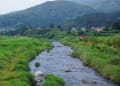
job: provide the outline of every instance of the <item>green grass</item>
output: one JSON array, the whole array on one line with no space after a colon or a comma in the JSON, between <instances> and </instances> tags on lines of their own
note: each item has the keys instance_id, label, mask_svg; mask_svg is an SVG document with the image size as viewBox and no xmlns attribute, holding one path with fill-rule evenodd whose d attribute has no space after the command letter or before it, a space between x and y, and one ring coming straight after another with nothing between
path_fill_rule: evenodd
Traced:
<instances>
[{"instance_id":1,"label":"green grass","mask_svg":"<svg viewBox=\"0 0 120 86\"><path fill-rule=\"evenodd\" d=\"M45 77L45 81L42 86L64 86L65 84L64 80L60 77L52 74L47 75Z\"/></svg>"},{"instance_id":2,"label":"green grass","mask_svg":"<svg viewBox=\"0 0 120 86\"><path fill-rule=\"evenodd\" d=\"M46 49L50 49L51 47L51 43L50 43L46 40L39 39L41 40L39 40L34 38L22 37L2 37L4 36L0 37L0 86L34 86L35 84L34 77L29 71L28 65L29 61L31 61L35 56L37 54L42 51Z\"/></svg>"},{"instance_id":3,"label":"green grass","mask_svg":"<svg viewBox=\"0 0 120 86\"><path fill-rule=\"evenodd\" d=\"M120 50L120 35L114 35L114 36L100 37L89 37L87 40L88 42L95 43L99 44L101 47L101 45L110 47L115 49Z\"/></svg>"},{"instance_id":4,"label":"green grass","mask_svg":"<svg viewBox=\"0 0 120 86\"><path fill-rule=\"evenodd\" d=\"M107 37L97 38L93 37L91 41L90 39L81 40L77 37L66 37L61 39L61 42L67 45L72 47L74 51L72 54L74 57L78 57L82 60L85 65L92 67L96 70L102 75L107 78L112 80L118 83L120 83L120 54L119 49L120 49L119 45L118 47L113 47L116 45L113 45L119 43L119 41L114 42L112 41L110 46L109 44L108 46L109 42L109 41L113 40L120 40L118 36L115 38L105 38ZM95 40L97 39L97 41Z\"/></svg>"}]
</instances>

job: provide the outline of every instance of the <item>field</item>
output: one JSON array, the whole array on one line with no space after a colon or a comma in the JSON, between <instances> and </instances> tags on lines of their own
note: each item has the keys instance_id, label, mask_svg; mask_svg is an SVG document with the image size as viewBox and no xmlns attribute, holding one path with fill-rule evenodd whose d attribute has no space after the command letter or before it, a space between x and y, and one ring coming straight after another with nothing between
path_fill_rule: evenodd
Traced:
<instances>
[{"instance_id":1,"label":"field","mask_svg":"<svg viewBox=\"0 0 120 86\"><path fill-rule=\"evenodd\" d=\"M120 35L115 35L115 36L99 37L88 37L84 39L80 39L79 37L66 37L61 39L61 42L64 43L64 44L72 47L74 51L72 54L74 57L78 57L82 60L84 64L93 68L106 78L107 78L114 81L115 82L120 83Z\"/></svg>"},{"instance_id":2,"label":"field","mask_svg":"<svg viewBox=\"0 0 120 86\"><path fill-rule=\"evenodd\" d=\"M1 36L0 39L0 86L34 86L35 84L34 76L29 72L28 64L30 60L32 60L35 56L37 54L44 50L50 49L51 47L51 43L46 40L40 39L39 40L34 38L22 37L9 37Z\"/></svg>"}]
</instances>

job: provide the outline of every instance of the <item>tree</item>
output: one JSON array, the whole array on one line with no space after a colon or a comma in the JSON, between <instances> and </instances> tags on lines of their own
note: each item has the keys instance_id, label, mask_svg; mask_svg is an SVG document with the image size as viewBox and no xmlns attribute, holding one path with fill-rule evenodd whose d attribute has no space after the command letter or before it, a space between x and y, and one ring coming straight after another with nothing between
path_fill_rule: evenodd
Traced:
<instances>
[{"instance_id":1,"label":"tree","mask_svg":"<svg viewBox=\"0 0 120 86\"><path fill-rule=\"evenodd\" d=\"M119 20L114 23L113 23L112 27L115 29L120 30L120 18Z\"/></svg>"},{"instance_id":2,"label":"tree","mask_svg":"<svg viewBox=\"0 0 120 86\"><path fill-rule=\"evenodd\" d=\"M53 28L56 26L54 24L49 24L51 25L48 27Z\"/></svg>"}]
</instances>

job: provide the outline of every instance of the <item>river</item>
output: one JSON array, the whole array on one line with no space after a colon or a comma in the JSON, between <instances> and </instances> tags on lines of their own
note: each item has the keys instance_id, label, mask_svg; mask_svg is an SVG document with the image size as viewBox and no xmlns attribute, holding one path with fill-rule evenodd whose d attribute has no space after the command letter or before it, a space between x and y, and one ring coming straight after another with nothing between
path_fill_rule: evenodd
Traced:
<instances>
[{"instance_id":1,"label":"river","mask_svg":"<svg viewBox=\"0 0 120 86\"><path fill-rule=\"evenodd\" d=\"M83 64L79 59L71 57L70 54L72 53L72 49L70 47L62 45L61 43L57 42L53 42L54 47L50 52L44 51L37 56L36 57L36 58L29 63L29 66L32 73L34 74L35 72L40 70L41 71L45 74L53 74L58 75L63 78L64 78L66 84L64 85L67 86L118 86L111 81L104 78L98 74L95 70L84 65ZM38 62L39 62L41 66L37 68L35 67L35 63ZM69 72L66 72L66 70L69 70Z\"/></svg>"}]
</instances>

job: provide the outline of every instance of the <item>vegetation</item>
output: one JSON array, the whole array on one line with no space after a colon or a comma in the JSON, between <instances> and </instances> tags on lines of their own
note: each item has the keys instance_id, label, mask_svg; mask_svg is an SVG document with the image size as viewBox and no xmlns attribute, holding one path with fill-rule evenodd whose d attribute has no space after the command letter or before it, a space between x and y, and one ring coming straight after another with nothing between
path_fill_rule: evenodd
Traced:
<instances>
[{"instance_id":1,"label":"vegetation","mask_svg":"<svg viewBox=\"0 0 120 86\"><path fill-rule=\"evenodd\" d=\"M54 37L54 39L63 37L67 34L64 34L67 32L63 32L63 28L60 26L55 26L52 28L40 28L26 27L25 26L17 29L15 29L6 31L2 31L0 34L1 35L9 35L12 36L10 35L15 36L17 35L18 37L19 35L22 36L20 35L24 36L28 36L38 38L44 38L53 39Z\"/></svg>"},{"instance_id":2,"label":"vegetation","mask_svg":"<svg viewBox=\"0 0 120 86\"><path fill-rule=\"evenodd\" d=\"M4 15L0 15L0 35L9 35L7 36L0 36L0 76L1 74L0 81L0 86L35 86L35 82L34 77L29 71L28 65L29 61L33 59L37 53L47 49L48 53L51 47L51 43L47 40L39 39L39 40L35 38L38 38L59 39L65 44L70 46L75 50L72 54L73 56L78 57L82 60L85 65L92 67L98 71L101 74L107 78L108 78L118 83L120 83L120 35L116 35L116 34L120 34L120 9L119 5L120 1L118 0L109 0L109 4L106 4L107 0L102 0L102 2L98 0L96 4L96 0L95 0L91 3L87 3L88 6L80 4L79 3L80 0L72 0L68 1L60 0L62 1L58 0L57 1L47 2L42 4L22 11L11 13ZM64 86L65 84L64 80L61 78L57 76L53 75L50 74L45 77L45 81L42 86ZM37 62L36 61L35 66L35 67L39 67L41 63ZM95 29L103 27L104 31L101 30L100 32ZM70 2L71 1L78 1L78 3ZM78 38L78 36L82 36L82 38ZM9 36L14 36L12 37L7 37ZM24 37L25 36L30 36L28 37ZM33 37L34 38L29 38L29 37ZM108 29L104 29L104 27L106 28ZM19 36L23 36L23 37L19 37Z\"/></svg>"},{"instance_id":3,"label":"vegetation","mask_svg":"<svg viewBox=\"0 0 120 86\"><path fill-rule=\"evenodd\" d=\"M108 78L118 83L120 83L120 35L116 35L118 36L102 37L89 37L82 39L77 38L79 37L66 37L61 39L62 42L67 45L71 46L74 50L74 52L72 54L73 56L78 57L82 60L85 65L93 67L95 69L101 74L107 78Z\"/></svg>"},{"instance_id":4,"label":"vegetation","mask_svg":"<svg viewBox=\"0 0 120 86\"><path fill-rule=\"evenodd\" d=\"M120 2L119 0L109 0L109 4L108 2L108 4L106 4L108 1L108 0L91 0L93 1L89 0L68 0L71 1L76 2L82 4L87 5L95 9L99 12L109 13L119 11L120 10L119 6ZM112 4L113 3L115 4Z\"/></svg>"},{"instance_id":5,"label":"vegetation","mask_svg":"<svg viewBox=\"0 0 120 86\"><path fill-rule=\"evenodd\" d=\"M120 30L120 19L117 20L117 21L112 24L112 27L116 29Z\"/></svg>"},{"instance_id":6,"label":"vegetation","mask_svg":"<svg viewBox=\"0 0 120 86\"><path fill-rule=\"evenodd\" d=\"M46 40L42 40L42 39L39 40L34 38L22 37L16 37L18 36L12 37L5 37L1 36L0 39L0 76L1 74L0 81L0 86L33 86L35 85L34 76L29 72L28 63L28 62L34 58L36 54L46 49L50 49L51 48L51 44Z\"/></svg>"},{"instance_id":7,"label":"vegetation","mask_svg":"<svg viewBox=\"0 0 120 86\"><path fill-rule=\"evenodd\" d=\"M78 17L72 20L66 22L65 25L71 27L69 26L76 27L86 27L87 28L94 27L109 26L113 23L118 19L119 19L120 15L120 10L119 12L105 13L96 13L86 14L82 16L78 16Z\"/></svg>"},{"instance_id":8,"label":"vegetation","mask_svg":"<svg viewBox=\"0 0 120 86\"><path fill-rule=\"evenodd\" d=\"M37 61L35 64L35 67L39 67L40 65L39 61L38 63Z\"/></svg>"},{"instance_id":9,"label":"vegetation","mask_svg":"<svg viewBox=\"0 0 120 86\"><path fill-rule=\"evenodd\" d=\"M0 25L1 29L3 27L13 27L11 28L16 27L20 27L21 25L32 26L40 27L41 26L49 26L51 24L58 24L56 25L63 23L63 22L71 19L83 14L88 14L96 11L92 8L88 6L80 4L72 3L74 2L65 1L61 1L57 0L57 1L46 2L46 3L33 7L30 8L23 11L19 11L15 13L5 14L7 15L1 15L0 18Z\"/></svg>"},{"instance_id":10,"label":"vegetation","mask_svg":"<svg viewBox=\"0 0 120 86\"><path fill-rule=\"evenodd\" d=\"M55 75L51 74L45 76L45 81L42 86L65 86L65 83L63 79Z\"/></svg>"}]
</instances>

